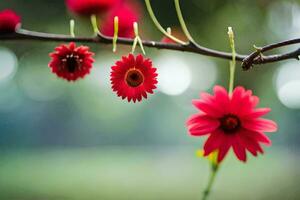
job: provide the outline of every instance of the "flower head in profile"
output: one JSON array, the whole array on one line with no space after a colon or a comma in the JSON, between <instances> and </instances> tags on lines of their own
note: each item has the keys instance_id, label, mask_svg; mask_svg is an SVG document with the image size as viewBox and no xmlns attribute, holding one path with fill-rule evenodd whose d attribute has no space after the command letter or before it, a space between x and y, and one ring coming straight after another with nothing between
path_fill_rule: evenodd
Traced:
<instances>
[{"instance_id":1,"label":"flower head in profile","mask_svg":"<svg viewBox=\"0 0 300 200\"><path fill-rule=\"evenodd\" d=\"M51 53L50 56L52 59L50 63L49 62L49 67L51 68L53 73L54 73L59 77L60 77L69 81L74 81L80 78L82 78L86 75L89 74L92 67L92 64L95 60L91 57L95 54L89 51L89 47L85 46L81 46L77 47L75 43L72 42L68 45L61 45L55 48L55 52Z\"/></svg>"},{"instance_id":2,"label":"flower head in profile","mask_svg":"<svg viewBox=\"0 0 300 200\"><path fill-rule=\"evenodd\" d=\"M68 9L74 13L79 15L88 16L88 17L94 14L97 15L109 10L110 9L120 2L122 0L66 0L66 5Z\"/></svg>"},{"instance_id":3,"label":"flower head in profile","mask_svg":"<svg viewBox=\"0 0 300 200\"><path fill-rule=\"evenodd\" d=\"M214 96L207 93L201 93L201 99L193 101L194 106L200 111L199 113L191 116L187 122L188 131L193 136L202 136L209 135L204 145L204 157L215 151L219 152L217 160L220 163L224 158L231 147L238 159L245 162L246 160L246 151L248 151L255 156L259 153L263 153L263 150L260 144L271 145L271 142L264 132L275 132L277 129L277 124L273 121L261 118L264 115L270 112L270 108L255 108L259 102L259 98L257 96L253 96L251 90L246 90L242 87L236 87L232 94L228 94L224 87L218 86L214 86Z\"/></svg>"},{"instance_id":4,"label":"flower head in profile","mask_svg":"<svg viewBox=\"0 0 300 200\"><path fill-rule=\"evenodd\" d=\"M21 22L21 18L13 11L9 9L7 9L0 12L0 33L10 33L15 32L16 29Z\"/></svg>"},{"instance_id":5,"label":"flower head in profile","mask_svg":"<svg viewBox=\"0 0 300 200\"><path fill-rule=\"evenodd\" d=\"M154 89L156 89L157 77L156 68L152 67L152 63L149 59L145 59L142 55L135 56L130 54L127 56L123 56L121 60L116 62L116 63L112 68L111 75L111 79L112 88L117 94L119 96L123 99L127 98L128 102L132 101L136 103L136 100L141 101L143 97L147 99L147 92L152 94Z\"/></svg>"},{"instance_id":6,"label":"flower head in profile","mask_svg":"<svg viewBox=\"0 0 300 200\"><path fill-rule=\"evenodd\" d=\"M131 2L127 2L127 1L125 2L119 6L117 6L109 12L106 18L104 20L102 25L101 23L101 32L105 35L109 36L113 36L114 32L114 20L115 16L118 16L119 20L119 31L118 36L121 37L131 38L134 37L133 23L139 21L140 5L138 4L134 4Z\"/></svg>"}]
</instances>

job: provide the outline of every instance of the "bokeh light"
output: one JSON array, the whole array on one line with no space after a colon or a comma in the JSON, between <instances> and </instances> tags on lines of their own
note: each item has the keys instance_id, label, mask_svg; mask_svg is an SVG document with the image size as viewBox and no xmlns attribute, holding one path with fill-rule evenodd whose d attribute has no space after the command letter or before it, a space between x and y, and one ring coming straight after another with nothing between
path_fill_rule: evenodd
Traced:
<instances>
[{"instance_id":1,"label":"bokeh light","mask_svg":"<svg viewBox=\"0 0 300 200\"><path fill-rule=\"evenodd\" d=\"M68 83L68 82L59 78L54 74L51 71L47 64L49 60L47 52L39 51L31 51L26 54L20 59L21 63L20 75L19 84L22 89L27 96L32 99L36 101L51 101L57 99L61 97L65 94L65 90L67 86L71 86L72 82ZM42 57L39 55L42 53L42 54L47 55Z\"/></svg>"},{"instance_id":2,"label":"bokeh light","mask_svg":"<svg viewBox=\"0 0 300 200\"><path fill-rule=\"evenodd\" d=\"M158 69L158 89L162 92L168 95L179 95L186 91L189 87L191 83L192 79L191 71L189 65L175 53L176 54L174 54L165 53L160 55L156 60L155 58L155 65Z\"/></svg>"},{"instance_id":3,"label":"bokeh light","mask_svg":"<svg viewBox=\"0 0 300 200\"><path fill-rule=\"evenodd\" d=\"M11 80L14 76L17 70L18 65L18 61L14 53L10 50L6 48L0 47L0 62L1 60L0 67L0 83L2 83Z\"/></svg>"},{"instance_id":4,"label":"bokeh light","mask_svg":"<svg viewBox=\"0 0 300 200\"><path fill-rule=\"evenodd\" d=\"M287 107L297 109L295 108L300 108L300 77L300 68L298 63L294 61L292 61L282 64L275 74L274 81L274 83L276 87L277 94L281 102Z\"/></svg>"}]
</instances>

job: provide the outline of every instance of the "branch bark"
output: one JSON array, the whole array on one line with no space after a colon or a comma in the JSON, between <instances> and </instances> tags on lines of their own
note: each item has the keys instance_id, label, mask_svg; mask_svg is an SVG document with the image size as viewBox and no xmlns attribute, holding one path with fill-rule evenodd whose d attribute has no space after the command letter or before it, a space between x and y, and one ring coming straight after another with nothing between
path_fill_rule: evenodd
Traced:
<instances>
[{"instance_id":1,"label":"branch bark","mask_svg":"<svg viewBox=\"0 0 300 200\"><path fill-rule=\"evenodd\" d=\"M295 59L299 60L300 50L300 48L294 51L284 54L274 55L268 56L264 56L263 53L272 50L282 47L296 44L300 43L300 37L296 39L288 40L280 42L267 45L263 47L256 48L256 51L255 51L248 56L243 60L242 66L244 70L249 70L255 64L262 64L271 62L275 62L288 59Z\"/></svg>"},{"instance_id":2,"label":"branch bark","mask_svg":"<svg viewBox=\"0 0 300 200\"><path fill-rule=\"evenodd\" d=\"M91 43L112 44L113 40L113 37L110 37L99 34L93 37L72 37L69 35L53 34L31 31L23 29L18 29L15 33L0 35L0 41L9 40L23 40L57 42L74 42ZM254 65L259 64L263 64L281 61L289 59L299 59L300 52L300 48L294 51L282 54L271 55L267 56L263 56L262 53L281 47L300 43L300 38L267 45L258 49L254 52L249 55L245 55L239 54L236 55L236 60L242 62L242 66L244 70L248 70ZM226 52L210 49L193 43L189 43L185 45L177 44L173 44L147 40L143 40L143 45L152 48L172 50L189 52L218 58L232 60L232 54ZM134 39L122 38L118 38L118 44L127 45L132 45Z\"/></svg>"}]
</instances>

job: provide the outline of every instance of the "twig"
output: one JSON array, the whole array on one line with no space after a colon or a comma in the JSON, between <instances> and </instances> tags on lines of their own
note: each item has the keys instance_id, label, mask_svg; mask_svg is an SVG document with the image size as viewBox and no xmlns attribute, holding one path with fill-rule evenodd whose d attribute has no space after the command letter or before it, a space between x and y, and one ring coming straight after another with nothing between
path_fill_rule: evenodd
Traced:
<instances>
[{"instance_id":1,"label":"twig","mask_svg":"<svg viewBox=\"0 0 300 200\"><path fill-rule=\"evenodd\" d=\"M292 45L300 43L300 37L296 39L288 40L264 46L259 48L255 47L257 51L255 51L248 56L243 60L242 66L244 70L248 70L255 64L262 64L267 63L280 61L288 59L295 59L299 60L300 50L300 48L294 51L284 54L275 55L267 56L263 56L263 53L272 50L286 46Z\"/></svg>"},{"instance_id":2,"label":"twig","mask_svg":"<svg viewBox=\"0 0 300 200\"><path fill-rule=\"evenodd\" d=\"M0 34L0 41L9 40L26 40L37 41L60 42L72 42L93 43L112 44L114 38L112 37L105 36L99 33L96 37L73 37L69 35L53 34L31 31L23 29L18 29L15 33L7 34ZM196 44L174 44L155 41L143 40L142 42L144 46L151 48L163 49L181 51L189 52L213 57L231 60L232 58L232 54L226 52L215 50L200 46ZM298 57L300 54L300 47L299 49L283 54L264 56L258 57L259 53L256 51L248 56L246 55L236 54L236 61L243 61L243 66L246 70L250 68L249 66L256 64L264 64L269 63L276 62L289 59L299 59ZM277 48L281 47L300 43L300 38L297 39L289 40L269 45L262 47L260 52L265 52ZM118 38L118 44L129 45L131 46L133 42L133 39L125 38Z\"/></svg>"}]
</instances>

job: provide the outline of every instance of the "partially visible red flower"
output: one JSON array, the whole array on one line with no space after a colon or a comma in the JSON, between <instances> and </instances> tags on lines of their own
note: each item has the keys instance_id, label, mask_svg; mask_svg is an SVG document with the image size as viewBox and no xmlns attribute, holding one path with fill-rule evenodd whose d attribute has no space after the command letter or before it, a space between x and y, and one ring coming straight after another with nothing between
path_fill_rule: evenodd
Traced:
<instances>
[{"instance_id":1,"label":"partially visible red flower","mask_svg":"<svg viewBox=\"0 0 300 200\"><path fill-rule=\"evenodd\" d=\"M117 6L109 12L107 16L101 25L101 32L105 35L109 36L113 36L114 32L114 17L118 15L119 21L119 31L118 36L121 37L125 37L130 38L134 37L133 23L138 21L139 19L140 8L138 4L134 4L130 2L125 2L119 6Z\"/></svg>"},{"instance_id":2,"label":"partially visible red flower","mask_svg":"<svg viewBox=\"0 0 300 200\"><path fill-rule=\"evenodd\" d=\"M90 16L94 14L100 14L103 12L107 11L113 7L121 1L122 0L65 0L66 4L69 10L79 15Z\"/></svg>"},{"instance_id":3,"label":"partially visible red flower","mask_svg":"<svg viewBox=\"0 0 300 200\"><path fill-rule=\"evenodd\" d=\"M182 32L183 31L178 30L178 28L174 27L176 28L172 28L172 34L171 32L172 36L173 36L183 41L187 41L186 37L185 36ZM173 44L177 44L177 43L168 37L167 36L163 36L163 39L162 37L161 42Z\"/></svg>"},{"instance_id":4,"label":"partially visible red flower","mask_svg":"<svg viewBox=\"0 0 300 200\"><path fill-rule=\"evenodd\" d=\"M123 99L127 98L129 103L132 99L135 103L136 100L141 101L142 97L147 98L147 92L152 94L154 89L156 89L157 77L156 68L153 67L150 59L146 59L141 55L135 56L130 53L127 57L125 56L122 57L123 60L117 61L115 65L111 67L112 71L111 72L111 79L112 88L117 94L119 96Z\"/></svg>"},{"instance_id":5,"label":"partially visible red flower","mask_svg":"<svg viewBox=\"0 0 300 200\"><path fill-rule=\"evenodd\" d=\"M167 36L163 36L163 39L162 37L161 42L165 43L176 44L177 44L177 43L168 37Z\"/></svg>"},{"instance_id":6,"label":"partially visible red flower","mask_svg":"<svg viewBox=\"0 0 300 200\"><path fill-rule=\"evenodd\" d=\"M0 12L0 33L8 33L15 32L15 30L20 23L21 23L21 19L19 15L18 15L13 11L9 9L7 9Z\"/></svg>"},{"instance_id":7,"label":"partially visible red flower","mask_svg":"<svg viewBox=\"0 0 300 200\"><path fill-rule=\"evenodd\" d=\"M209 136L204 145L204 155L206 156L215 151L218 151L218 162L221 162L231 147L238 159L245 162L246 160L246 149L255 156L259 153L263 153L263 150L260 144L271 145L271 142L264 132L275 132L277 129L277 124L273 121L261 118L259 118L271 111L269 108L255 108L259 102L259 98L257 96L253 96L251 90L246 90L242 87L236 87L232 94L228 94L224 87L218 86L214 86L214 96L207 93L201 93L201 100L193 100L193 105L201 111L198 114L192 115L187 122L189 133L193 136L200 136L209 135Z\"/></svg>"},{"instance_id":8,"label":"partially visible red flower","mask_svg":"<svg viewBox=\"0 0 300 200\"><path fill-rule=\"evenodd\" d=\"M85 46L82 46L76 47L75 43L71 42L68 46L66 45L61 45L55 48L55 52L51 53L50 56L52 59L50 63L49 62L49 67L51 68L53 73L54 73L59 77L60 77L69 81L74 81L80 78L82 78L86 75L89 74L92 67L92 63L94 62L94 60L92 56L95 54L89 51L89 47Z\"/></svg>"}]
</instances>

